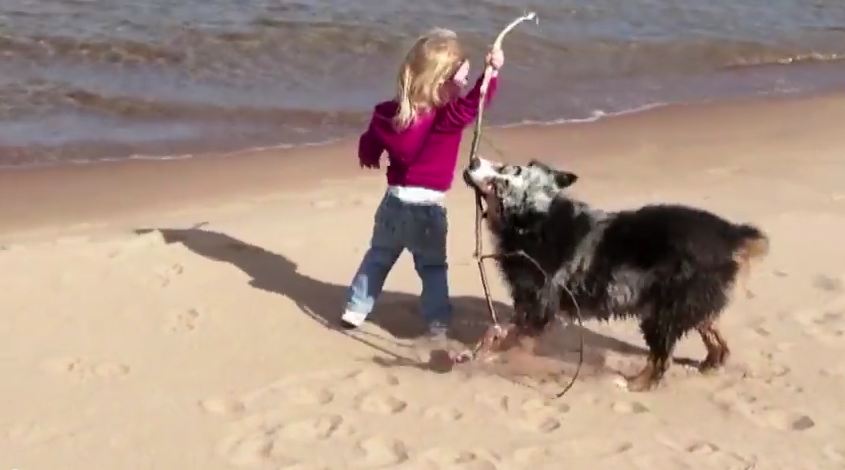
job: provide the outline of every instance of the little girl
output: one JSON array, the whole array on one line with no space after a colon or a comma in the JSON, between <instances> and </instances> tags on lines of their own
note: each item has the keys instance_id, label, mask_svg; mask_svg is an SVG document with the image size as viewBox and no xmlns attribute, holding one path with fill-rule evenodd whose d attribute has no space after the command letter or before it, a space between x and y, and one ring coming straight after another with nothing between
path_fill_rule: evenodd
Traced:
<instances>
[{"instance_id":1,"label":"little girl","mask_svg":"<svg viewBox=\"0 0 845 470\"><path fill-rule=\"evenodd\" d=\"M361 167L380 168L380 156L385 150L388 154L387 191L376 213L370 245L350 286L342 324L345 328L355 328L365 321L381 291L387 275L404 249L408 249L413 256L415 268L422 281L421 309L430 333L435 336L445 334L451 319L452 309L449 298L446 255L447 224L444 193L451 187L463 131L476 117L480 98L481 76L468 94L461 98L460 91L467 82L469 63L454 32L437 28L420 37L408 53L399 70L397 97L393 100L376 105L369 127L360 137L358 156ZM493 71L486 96L488 102L496 92L498 71L504 63L503 51L496 49L487 54L487 63Z\"/></svg>"}]
</instances>

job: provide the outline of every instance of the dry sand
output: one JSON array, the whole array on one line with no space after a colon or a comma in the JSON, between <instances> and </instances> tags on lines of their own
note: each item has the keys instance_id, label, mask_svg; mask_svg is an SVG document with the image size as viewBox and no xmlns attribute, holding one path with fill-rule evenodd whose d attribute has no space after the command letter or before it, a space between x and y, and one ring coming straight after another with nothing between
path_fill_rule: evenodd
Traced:
<instances>
[{"instance_id":1,"label":"dry sand","mask_svg":"<svg viewBox=\"0 0 845 470\"><path fill-rule=\"evenodd\" d=\"M298 150L257 152L228 157L0 173L0 280L4 320L0 324L0 469L434 468L845 469L845 249L841 246L845 225L845 96L833 95L812 98L668 108L591 124L498 130L489 137L514 161L537 157L575 171L582 177L573 189L582 198L610 211L660 201L687 202L764 228L772 239L772 254L752 270L749 298L741 295L724 315L723 330L734 352L727 369L706 378L684 364L673 366L663 386L649 393L631 394L618 386L619 373L632 373L643 364L643 343L634 323L586 324L587 361L584 375L564 398L551 400L572 371L578 330L555 331L541 343L542 357L512 354L505 365L466 364L447 371L427 367L430 345L414 337L422 330L416 310L419 285L407 256L393 270L372 322L353 336L326 327L339 316L346 285L366 247L374 209L383 191L382 174L359 172L353 156L354 142ZM473 213L470 194L458 181L449 199L451 283L458 322L453 346L473 340L487 320L472 255ZM697 360L705 355L699 338L691 336L680 343L675 357ZM503 312L509 300L498 280L493 290Z\"/></svg>"}]
</instances>

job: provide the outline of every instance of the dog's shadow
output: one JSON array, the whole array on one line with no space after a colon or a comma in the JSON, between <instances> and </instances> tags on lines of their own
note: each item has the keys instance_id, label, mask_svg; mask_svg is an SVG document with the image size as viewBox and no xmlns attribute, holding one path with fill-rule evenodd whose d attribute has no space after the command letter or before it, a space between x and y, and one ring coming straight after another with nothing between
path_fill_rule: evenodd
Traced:
<instances>
[{"instance_id":1,"label":"dog's shadow","mask_svg":"<svg viewBox=\"0 0 845 470\"><path fill-rule=\"evenodd\" d=\"M211 260L228 263L241 270L252 279L248 282L256 288L285 296L297 304L301 311L328 328L340 331L337 326L345 301L348 286L329 283L298 272L297 265L286 257L235 238L227 234L195 227L187 229L165 228L148 228L135 230L136 235L158 231L167 244L180 243L193 252ZM397 339L415 339L426 333L421 317L417 312L418 296L399 292L383 291L369 320ZM482 297L460 296L452 298L455 314L455 324L450 334L452 338L468 346L475 344L489 324L486 300ZM643 355L647 353L646 349L576 326L569 326L555 344L570 343L568 349L577 344L582 334L585 349L591 352L585 356L588 362L601 361L608 350L631 355ZM499 313L511 313L511 308L497 301L494 306ZM397 365L413 365L395 355Z\"/></svg>"}]
</instances>

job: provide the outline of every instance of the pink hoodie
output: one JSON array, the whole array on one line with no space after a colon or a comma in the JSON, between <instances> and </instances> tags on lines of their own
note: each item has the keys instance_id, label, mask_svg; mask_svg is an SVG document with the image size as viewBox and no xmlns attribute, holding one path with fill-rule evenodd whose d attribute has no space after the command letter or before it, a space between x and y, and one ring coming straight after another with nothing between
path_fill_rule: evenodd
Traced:
<instances>
[{"instance_id":1,"label":"pink hoodie","mask_svg":"<svg viewBox=\"0 0 845 470\"><path fill-rule=\"evenodd\" d=\"M387 173L388 185L422 187L445 192L451 187L463 131L476 118L483 75L467 95L453 100L441 107L418 117L408 128L402 131L395 131L392 120L398 109L398 104L394 101L383 102L376 105L369 127L361 136L359 142L359 159L362 164L377 166L383 151L387 150L389 162ZM485 106L489 104L497 88L497 77L493 77L489 83Z\"/></svg>"}]
</instances>

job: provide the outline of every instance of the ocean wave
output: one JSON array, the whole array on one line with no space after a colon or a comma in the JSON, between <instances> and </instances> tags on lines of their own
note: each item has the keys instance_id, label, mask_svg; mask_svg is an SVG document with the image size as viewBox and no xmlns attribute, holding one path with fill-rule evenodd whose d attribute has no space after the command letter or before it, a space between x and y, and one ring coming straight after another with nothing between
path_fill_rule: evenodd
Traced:
<instances>
[{"instance_id":1,"label":"ocean wave","mask_svg":"<svg viewBox=\"0 0 845 470\"><path fill-rule=\"evenodd\" d=\"M128 160L141 161L163 161L186 160L207 155L214 155L220 157L233 157L246 153L290 150L296 148L316 147L329 145L339 142L343 138L327 138L323 140L302 142L297 144L283 143L253 146L245 145L241 147L224 151L216 150L210 150L199 152L171 153L132 153L125 155L111 156L107 153L98 156L97 149L117 149L119 144L104 142L97 143L93 142L83 145L76 145L69 147L49 147L45 146L24 148L20 147L6 147L0 146L0 170L21 170L51 167L68 164L75 165L86 165L106 163L120 163Z\"/></svg>"},{"instance_id":2,"label":"ocean wave","mask_svg":"<svg viewBox=\"0 0 845 470\"><path fill-rule=\"evenodd\" d=\"M363 80L368 70L390 73L410 40L410 32L392 30L383 25L323 20L306 21L259 14L249 25L239 28L219 28L190 25L151 31L147 40L118 37L73 37L58 35L0 35L0 55L6 62L33 61L46 65L55 64L87 65L101 68L152 67L189 81L209 81L236 86L248 86L252 83L288 82L302 86L319 79L332 86L340 83L331 80L351 71ZM845 59L845 34L835 26L774 40L747 39L713 36L619 38L610 36L559 37L536 34L516 34L508 41L508 55L518 62L568 80L589 80L616 77L667 74L692 74L720 69L774 64L785 65L797 63L835 61ZM479 34L467 33L464 40L474 49L485 46Z\"/></svg>"},{"instance_id":3,"label":"ocean wave","mask_svg":"<svg viewBox=\"0 0 845 470\"><path fill-rule=\"evenodd\" d=\"M189 120L208 122L228 121L251 122L270 124L284 123L289 128L311 128L324 125L360 125L367 117L366 113L355 111L290 108L274 107L271 103L264 107L236 105L228 106L200 102L148 99L134 96L108 95L99 93L92 89L80 88L67 83L43 81L30 81L0 86L0 118L20 117L37 108L44 112L73 111L117 118L146 121Z\"/></svg>"},{"instance_id":4,"label":"ocean wave","mask_svg":"<svg viewBox=\"0 0 845 470\"><path fill-rule=\"evenodd\" d=\"M607 111L599 109L591 111L587 116L582 117L562 118L543 120L523 120L494 127L505 128L510 128L526 126L552 126L593 123L605 119L646 112L672 105L682 104L684 103L672 103L657 102L616 111Z\"/></svg>"},{"instance_id":5,"label":"ocean wave","mask_svg":"<svg viewBox=\"0 0 845 470\"><path fill-rule=\"evenodd\" d=\"M10 34L0 35L0 56L6 60L73 61L125 65L148 65L182 67L193 70L224 65L236 66L254 60L259 56L271 57L281 61L309 55L312 62L317 56L327 60L338 55L378 54L396 52L404 35L380 27L328 22L303 22L259 16L249 29L233 29L202 27L190 25L158 31L146 40L129 39L118 36L73 37L58 35L15 36Z\"/></svg>"},{"instance_id":6,"label":"ocean wave","mask_svg":"<svg viewBox=\"0 0 845 470\"><path fill-rule=\"evenodd\" d=\"M725 65L724 68L736 68L773 65L785 65L811 63L820 63L841 61L845 60L845 52L809 52L807 53L785 54L770 53L772 54L764 54L752 57L747 57L739 58L732 62Z\"/></svg>"},{"instance_id":7,"label":"ocean wave","mask_svg":"<svg viewBox=\"0 0 845 470\"><path fill-rule=\"evenodd\" d=\"M571 80L592 80L596 79L668 74L694 74L744 66L776 64L785 65L810 62L836 61L845 58L845 35L837 32L828 34L824 41L815 35L814 42L826 43L826 46L796 45L792 41L772 42L723 38L678 38L656 39L651 38L635 39L597 38L562 41L541 36L521 38L510 43L508 54L525 58L532 65L554 69L557 76Z\"/></svg>"},{"instance_id":8,"label":"ocean wave","mask_svg":"<svg viewBox=\"0 0 845 470\"><path fill-rule=\"evenodd\" d=\"M29 60L68 60L72 59L108 63L154 63L162 65L176 65L186 62L187 54L175 48L151 43L115 38L109 38L98 40L56 36L43 36L15 37L6 35L0 37L0 55L6 60L22 59Z\"/></svg>"}]
</instances>

